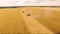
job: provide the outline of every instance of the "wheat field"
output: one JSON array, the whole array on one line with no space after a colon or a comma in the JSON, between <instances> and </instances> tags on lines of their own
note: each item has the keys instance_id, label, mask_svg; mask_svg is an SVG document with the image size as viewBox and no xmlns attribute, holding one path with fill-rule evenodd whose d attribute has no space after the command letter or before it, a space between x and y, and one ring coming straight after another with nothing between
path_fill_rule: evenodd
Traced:
<instances>
[{"instance_id":1,"label":"wheat field","mask_svg":"<svg viewBox=\"0 0 60 34\"><path fill-rule=\"evenodd\" d=\"M17 8L0 8L0 33L3 34L42 34L40 33L44 34L47 34L60 33L60 8L56 8L42 7L21 7ZM28 16L29 13L30 16ZM24 11L23 13L21 12ZM28 26L28 24L29 24L29 25Z\"/></svg>"}]
</instances>

